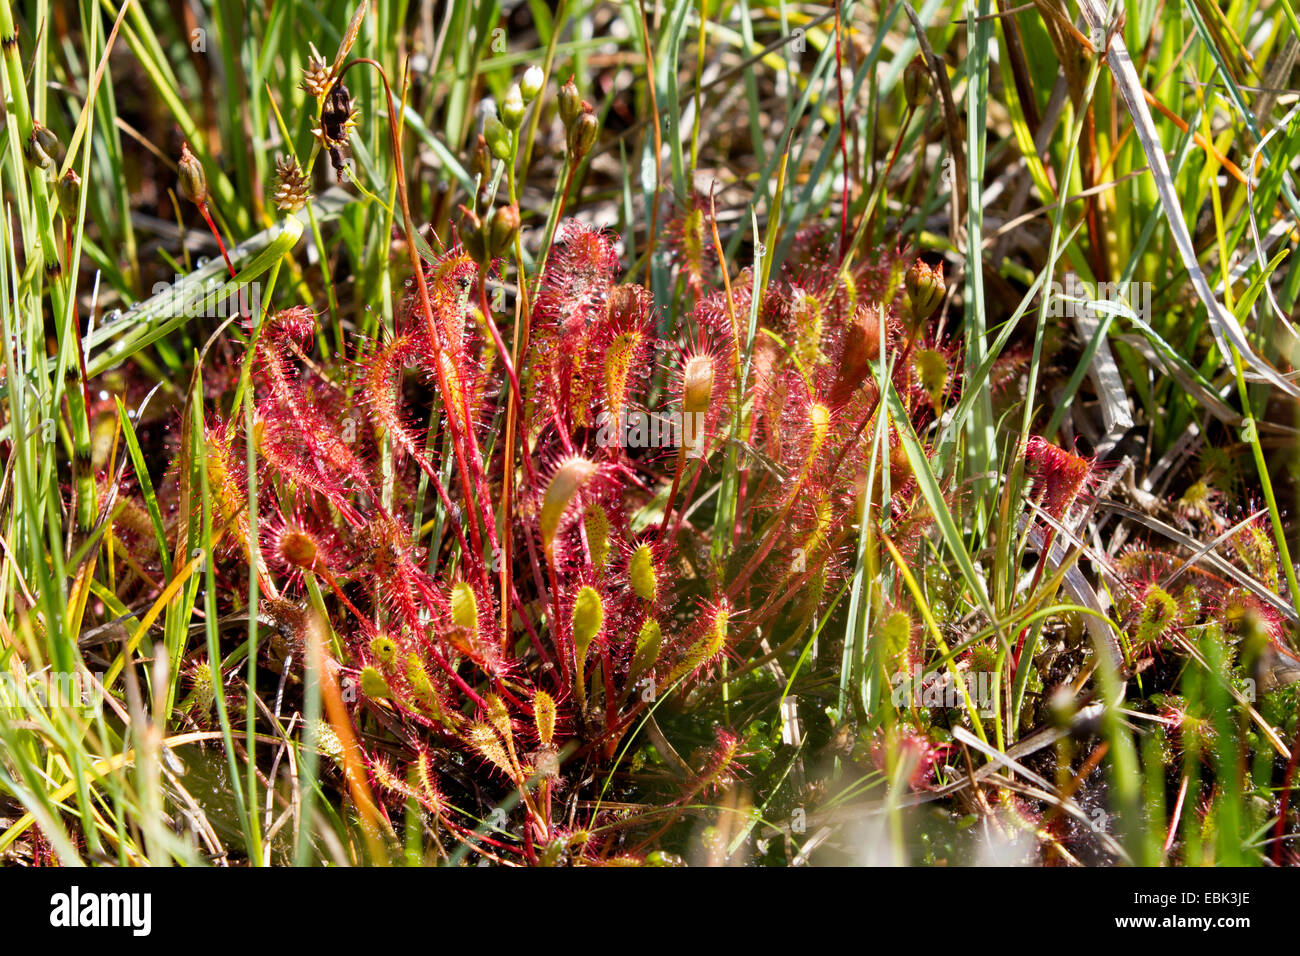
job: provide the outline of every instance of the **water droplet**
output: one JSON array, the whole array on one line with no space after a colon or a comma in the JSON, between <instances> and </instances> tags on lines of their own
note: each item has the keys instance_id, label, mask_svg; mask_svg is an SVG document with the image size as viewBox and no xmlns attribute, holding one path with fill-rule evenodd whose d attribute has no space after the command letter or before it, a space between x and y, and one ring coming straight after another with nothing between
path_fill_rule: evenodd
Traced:
<instances>
[{"instance_id":1,"label":"water droplet","mask_svg":"<svg viewBox=\"0 0 1300 956\"><path fill-rule=\"evenodd\" d=\"M207 266L211 260L206 256L200 256L195 263L197 269L201 269Z\"/></svg>"},{"instance_id":2,"label":"water droplet","mask_svg":"<svg viewBox=\"0 0 1300 956\"><path fill-rule=\"evenodd\" d=\"M103 324L110 324L117 321L121 318L123 313L120 309L114 309L103 316Z\"/></svg>"},{"instance_id":3,"label":"water droplet","mask_svg":"<svg viewBox=\"0 0 1300 956\"><path fill-rule=\"evenodd\" d=\"M107 400L110 396L108 390L100 390L98 394L99 400L103 401Z\"/></svg>"}]
</instances>

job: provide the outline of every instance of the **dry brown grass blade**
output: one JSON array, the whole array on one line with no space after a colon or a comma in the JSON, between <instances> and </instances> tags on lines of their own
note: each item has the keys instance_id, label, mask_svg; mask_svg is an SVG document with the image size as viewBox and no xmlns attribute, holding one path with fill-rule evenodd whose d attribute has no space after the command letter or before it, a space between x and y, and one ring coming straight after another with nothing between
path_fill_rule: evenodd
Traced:
<instances>
[{"instance_id":1,"label":"dry brown grass blade","mask_svg":"<svg viewBox=\"0 0 1300 956\"><path fill-rule=\"evenodd\" d=\"M949 151L955 166L954 185L956 208L965 209L968 189L967 176L967 165L964 147L964 139L949 79L943 61L937 57L929 43L924 27L910 3L904 3L903 8L911 21L921 50L941 99L945 126L945 135Z\"/></svg>"}]
</instances>

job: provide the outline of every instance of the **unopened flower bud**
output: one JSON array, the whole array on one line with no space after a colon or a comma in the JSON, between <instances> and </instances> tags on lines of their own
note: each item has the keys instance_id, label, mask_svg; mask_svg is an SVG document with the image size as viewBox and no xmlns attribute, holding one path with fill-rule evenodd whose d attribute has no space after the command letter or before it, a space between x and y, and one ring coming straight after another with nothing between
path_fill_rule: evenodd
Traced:
<instances>
[{"instance_id":1,"label":"unopened flower bud","mask_svg":"<svg viewBox=\"0 0 1300 956\"><path fill-rule=\"evenodd\" d=\"M74 220L77 214L81 187L81 180L75 170L69 169L56 185L56 193L60 211L64 218L70 222Z\"/></svg>"},{"instance_id":2,"label":"unopened flower bud","mask_svg":"<svg viewBox=\"0 0 1300 956\"><path fill-rule=\"evenodd\" d=\"M590 105L584 102L582 111L569 129L567 145L573 162L578 162L584 157L594 144L598 134L599 124L594 112Z\"/></svg>"},{"instance_id":3,"label":"unopened flower bud","mask_svg":"<svg viewBox=\"0 0 1300 956\"><path fill-rule=\"evenodd\" d=\"M529 103L538 96L543 86L545 78L544 71L540 67L533 65L526 70L520 82L519 87L525 104Z\"/></svg>"},{"instance_id":4,"label":"unopened flower bud","mask_svg":"<svg viewBox=\"0 0 1300 956\"><path fill-rule=\"evenodd\" d=\"M183 144L180 161L178 165L180 190L184 197L197 205L204 205L208 198L205 174L202 165L189 149L187 144Z\"/></svg>"},{"instance_id":5,"label":"unopened flower bud","mask_svg":"<svg viewBox=\"0 0 1300 956\"><path fill-rule=\"evenodd\" d=\"M905 286L912 309L914 321L920 322L928 319L940 305L945 295L945 282L940 268L931 266L918 259L908 269L905 276Z\"/></svg>"},{"instance_id":6,"label":"unopened flower bud","mask_svg":"<svg viewBox=\"0 0 1300 956\"><path fill-rule=\"evenodd\" d=\"M577 87L571 77L560 89L558 97L559 109L559 115L567 132L581 111L581 105L582 101Z\"/></svg>"},{"instance_id":7,"label":"unopened flower bud","mask_svg":"<svg viewBox=\"0 0 1300 956\"><path fill-rule=\"evenodd\" d=\"M501 120L508 130L516 130L522 125L526 107L522 94L520 86L516 84L511 86L501 106Z\"/></svg>"},{"instance_id":8,"label":"unopened flower bud","mask_svg":"<svg viewBox=\"0 0 1300 956\"><path fill-rule=\"evenodd\" d=\"M917 109L928 96L931 88L931 77L924 58L921 54L917 54L909 63L904 72L904 90L906 101L910 109Z\"/></svg>"},{"instance_id":9,"label":"unopened flower bud","mask_svg":"<svg viewBox=\"0 0 1300 956\"><path fill-rule=\"evenodd\" d=\"M508 160L510 156L510 135L504 124L495 116L487 119L484 128L484 137L493 156L502 161Z\"/></svg>"},{"instance_id":10,"label":"unopened flower bud","mask_svg":"<svg viewBox=\"0 0 1300 956\"><path fill-rule=\"evenodd\" d=\"M497 208L489 219L488 232L488 249L492 258L500 257L508 250L520 226L520 215L516 206L511 205Z\"/></svg>"}]
</instances>

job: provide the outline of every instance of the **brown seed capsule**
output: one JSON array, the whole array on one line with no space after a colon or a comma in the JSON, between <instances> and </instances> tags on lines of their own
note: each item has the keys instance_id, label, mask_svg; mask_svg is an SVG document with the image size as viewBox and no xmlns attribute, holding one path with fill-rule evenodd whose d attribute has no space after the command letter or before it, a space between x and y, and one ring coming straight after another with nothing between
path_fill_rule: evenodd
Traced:
<instances>
[{"instance_id":1,"label":"brown seed capsule","mask_svg":"<svg viewBox=\"0 0 1300 956\"><path fill-rule=\"evenodd\" d=\"M558 95L559 114L566 131L570 128L581 111L581 105L582 101L577 87L571 77L561 88Z\"/></svg>"},{"instance_id":2,"label":"brown seed capsule","mask_svg":"<svg viewBox=\"0 0 1300 956\"><path fill-rule=\"evenodd\" d=\"M584 157L594 144L598 133L599 124L592 107L584 102L580 113L569 129L567 144L572 162L577 163Z\"/></svg>"},{"instance_id":3,"label":"brown seed capsule","mask_svg":"<svg viewBox=\"0 0 1300 956\"><path fill-rule=\"evenodd\" d=\"M481 187L489 183L491 178L492 153L483 135L479 134L470 153L469 172L471 178L477 179Z\"/></svg>"},{"instance_id":4,"label":"brown seed capsule","mask_svg":"<svg viewBox=\"0 0 1300 956\"><path fill-rule=\"evenodd\" d=\"M918 259L908 269L905 276L905 286L912 309L914 321L921 322L927 320L942 303L946 289L941 268L933 267Z\"/></svg>"},{"instance_id":5,"label":"brown seed capsule","mask_svg":"<svg viewBox=\"0 0 1300 956\"><path fill-rule=\"evenodd\" d=\"M905 70L904 77L904 90L906 101L910 109L917 109L928 96L931 88L931 77L922 54L917 54L909 63Z\"/></svg>"},{"instance_id":6,"label":"brown seed capsule","mask_svg":"<svg viewBox=\"0 0 1300 956\"><path fill-rule=\"evenodd\" d=\"M55 166L61 145L56 135L38 122L33 124L33 131L24 148L24 154L29 163L43 170L49 170Z\"/></svg>"},{"instance_id":7,"label":"brown seed capsule","mask_svg":"<svg viewBox=\"0 0 1300 956\"><path fill-rule=\"evenodd\" d=\"M481 220L472 210L462 207L462 217L458 229L458 235L467 254L477 263L481 266L486 264L489 260L486 238Z\"/></svg>"},{"instance_id":8,"label":"brown seed capsule","mask_svg":"<svg viewBox=\"0 0 1300 956\"><path fill-rule=\"evenodd\" d=\"M488 231L488 248L492 258L500 257L509 249L520 226L520 215L516 206L510 205L496 209L489 220Z\"/></svg>"},{"instance_id":9,"label":"brown seed capsule","mask_svg":"<svg viewBox=\"0 0 1300 956\"><path fill-rule=\"evenodd\" d=\"M202 165L189 149L188 144L183 144L178 166L180 191L185 198L197 205L205 205L208 198L205 174Z\"/></svg>"},{"instance_id":10,"label":"brown seed capsule","mask_svg":"<svg viewBox=\"0 0 1300 956\"><path fill-rule=\"evenodd\" d=\"M64 218L70 222L75 219L78 209L81 185L81 180L78 174L70 168L67 173L59 180L56 186L56 193L60 211Z\"/></svg>"}]
</instances>

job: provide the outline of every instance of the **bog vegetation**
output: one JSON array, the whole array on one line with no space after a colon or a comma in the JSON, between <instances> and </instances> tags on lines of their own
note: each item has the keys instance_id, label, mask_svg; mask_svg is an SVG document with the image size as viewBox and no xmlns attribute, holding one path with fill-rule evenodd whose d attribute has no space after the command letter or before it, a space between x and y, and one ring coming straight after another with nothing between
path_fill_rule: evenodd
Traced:
<instances>
[{"instance_id":1,"label":"bog vegetation","mask_svg":"<svg viewBox=\"0 0 1300 956\"><path fill-rule=\"evenodd\" d=\"M0 0L7 116L3 154L3 480L0 486L0 857L9 863L724 865L845 863L1099 865L1294 864L1300 592L1295 576L1297 207L1291 165L1300 148L1300 110L1291 89L1300 40L1291 4L972 4L687 2L347 2L27 4Z\"/></svg>"}]
</instances>

